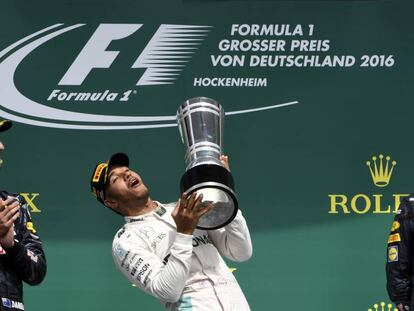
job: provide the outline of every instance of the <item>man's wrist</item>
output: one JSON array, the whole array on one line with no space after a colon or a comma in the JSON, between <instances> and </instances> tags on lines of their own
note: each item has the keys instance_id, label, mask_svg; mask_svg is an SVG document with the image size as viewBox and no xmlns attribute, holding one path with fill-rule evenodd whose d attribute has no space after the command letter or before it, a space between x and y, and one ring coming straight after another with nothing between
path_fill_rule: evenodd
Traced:
<instances>
[{"instance_id":1,"label":"man's wrist","mask_svg":"<svg viewBox=\"0 0 414 311\"><path fill-rule=\"evenodd\" d=\"M177 230L178 233L189 235L193 235L194 230Z\"/></svg>"},{"instance_id":2,"label":"man's wrist","mask_svg":"<svg viewBox=\"0 0 414 311\"><path fill-rule=\"evenodd\" d=\"M4 249L8 249L13 247L15 244L15 242L13 238L10 242L11 243L2 243L2 244L4 248Z\"/></svg>"},{"instance_id":3,"label":"man's wrist","mask_svg":"<svg viewBox=\"0 0 414 311\"><path fill-rule=\"evenodd\" d=\"M0 245L1 245L3 249L7 249L13 247L15 244L14 238L13 236L9 237L7 235L4 237L0 238Z\"/></svg>"},{"instance_id":4,"label":"man's wrist","mask_svg":"<svg viewBox=\"0 0 414 311\"><path fill-rule=\"evenodd\" d=\"M180 233L189 235L193 235L195 228L184 228L180 226L177 227L177 232Z\"/></svg>"}]
</instances>

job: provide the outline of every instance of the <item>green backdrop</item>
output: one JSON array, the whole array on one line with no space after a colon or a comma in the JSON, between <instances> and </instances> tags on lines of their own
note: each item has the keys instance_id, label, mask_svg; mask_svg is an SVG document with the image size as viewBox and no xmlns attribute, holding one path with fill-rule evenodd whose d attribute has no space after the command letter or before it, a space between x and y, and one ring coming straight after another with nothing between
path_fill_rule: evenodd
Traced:
<instances>
[{"instance_id":1,"label":"green backdrop","mask_svg":"<svg viewBox=\"0 0 414 311\"><path fill-rule=\"evenodd\" d=\"M132 168L139 172L150 189L152 198L166 203L179 197L179 180L184 170L184 149L173 119L178 106L187 98L205 96L219 100L227 113L225 131L225 153L229 155L240 205L249 225L254 245L254 256L246 263L229 263L241 285L253 310L312 310L365 311L382 302L389 303L385 288L386 243L398 196L412 192L413 148L411 142L413 56L414 50L412 39L414 5L409 0L361 1L179 1L175 0L131 1L122 0L42 1L3 0L0 11L0 117L15 120L14 128L0 136L6 147L1 175L1 186L10 191L25 193L32 201L32 216L43 241L48 263L47 277L39 287L25 287L26 310L163 310L160 302L136 289L116 270L111 257L112 237L124 220L99 204L90 193L89 180L94 165L118 151L128 152ZM366 162L381 154L391 158L384 188L375 185ZM79 93L102 93L106 91L119 94L114 100L76 100ZM80 54L87 60L73 70L74 76L83 77L82 83L60 83ZM116 116L168 116L167 120L133 121L117 120ZM152 85L136 85L149 71L153 69ZM104 65L96 65L106 57L104 50L120 52ZM77 93L69 100L50 96L55 89L60 94ZM88 114L85 118L66 117L64 111ZM130 33L114 40L122 24ZM356 62L351 67L340 63L343 55ZM291 48L294 40L302 40L302 51ZM263 66L253 66L250 59L262 59ZM84 24L60 34L55 32L78 24ZM233 51L225 51L225 45L233 39ZM290 66L279 64L283 57L290 58ZM87 45L96 48L87 56L84 52ZM273 50L279 40L286 50ZM78 68L90 68L88 74L82 76ZM265 60L280 60L276 67ZM129 91L128 101L119 100ZM397 162L390 175L391 161ZM215 64L219 54L224 62ZM266 110L249 110L277 106ZM280 36L276 30L286 29ZM346 199L345 206L337 203ZM235 66L226 64L236 60Z\"/></svg>"}]
</instances>

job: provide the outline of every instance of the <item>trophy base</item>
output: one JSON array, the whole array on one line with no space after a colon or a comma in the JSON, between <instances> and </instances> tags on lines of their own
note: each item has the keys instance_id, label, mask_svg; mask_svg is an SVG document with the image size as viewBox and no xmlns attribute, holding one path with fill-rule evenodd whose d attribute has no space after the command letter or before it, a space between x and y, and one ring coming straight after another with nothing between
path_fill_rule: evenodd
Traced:
<instances>
[{"instance_id":1,"label":"trophy base","mask_svg":"<svg viewBox=\"0 0 414 311\"><path fill-rule=\"evenodd\" d=\"M204 230L213 230L223 227L231 222L236 216L238 209L238 204L236 196L234 192L234 182L231 173L221 166L213 164L202 164L194 167L185 172L181 179L180 187L181 193L186 192L189 194L196 192L199 194L203 194L203 205L213 204L214 208L200 218L197 228Z\"/></svg>"}]
</instances>

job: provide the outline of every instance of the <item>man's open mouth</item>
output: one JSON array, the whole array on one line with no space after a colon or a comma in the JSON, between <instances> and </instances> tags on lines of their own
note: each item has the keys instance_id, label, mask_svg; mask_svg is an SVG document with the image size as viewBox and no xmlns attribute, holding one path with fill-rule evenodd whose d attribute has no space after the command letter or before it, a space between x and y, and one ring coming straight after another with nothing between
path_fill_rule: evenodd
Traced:
<instances>
[{"instance_id":1,"label":"man's open mouth","mask_svg":"<svg viewBox=\"0 0 414 311\"><path fill-rule=\"evenodd\" d=\"M139 184L139 180L134 178L131 178L130 185L132 187L134 187L138 185Z\"/></svg>"}]
</instances>

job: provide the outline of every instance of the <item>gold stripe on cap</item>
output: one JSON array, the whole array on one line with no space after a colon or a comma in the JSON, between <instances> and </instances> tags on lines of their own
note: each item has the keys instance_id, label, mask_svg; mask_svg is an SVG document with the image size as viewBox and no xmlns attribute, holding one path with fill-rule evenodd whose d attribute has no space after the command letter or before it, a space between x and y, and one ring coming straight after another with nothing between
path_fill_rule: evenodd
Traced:
<instances>
[{"instance_id":1,"label":"gold stripe on cap","mask_svg":"<svg viewBox=\"0 0 414 311\"><path fill-rule=\"evenodd\" d=\"M108 165L107 163L102 163L99 165L98 166L95 171L94 176L92 180L94 182L99 182L101 175L103 171Z\"/></svg>"}]
</instances>

